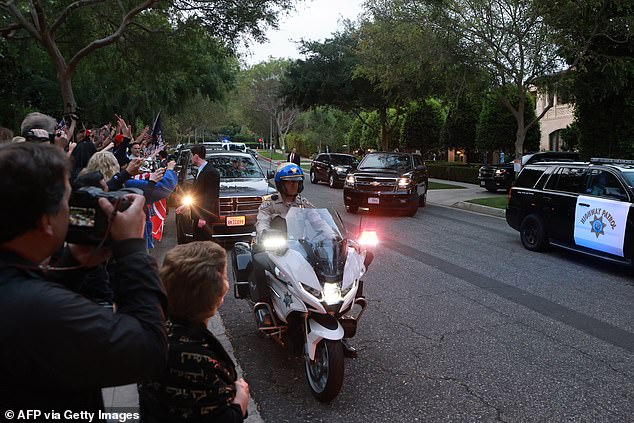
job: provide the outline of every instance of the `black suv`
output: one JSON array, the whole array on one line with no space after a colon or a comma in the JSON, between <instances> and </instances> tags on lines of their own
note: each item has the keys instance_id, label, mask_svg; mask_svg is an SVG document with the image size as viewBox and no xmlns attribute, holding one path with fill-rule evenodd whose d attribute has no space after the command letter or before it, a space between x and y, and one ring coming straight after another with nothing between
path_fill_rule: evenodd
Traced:
<instances>
[{"instance_id":1,"label":"black suv","mask_svg":"<svg viewBox=\"0 0 634 423\"><path fill-rule=\"evenodd\" d=\"M213 236L215 240L242 238L250 238L255 231L255 223L259 207L266 196L274 191L270 186L267 179L272 174L265 175L258 163L250 154L220 150L207 151L206 160L220 172L220 215L221 219L213 224ZM178 184L172 196L172 202L178 205L182 204L193 184L197 169L191 162L191 154L188 149L184 149L180 152L177 163ZM193 227L191 218L189 214L176 215L176 222L177 242L181 244L191 240Z\"/></svg>"},{"instance_id":2,"label":"black suv","mask_svg":"<svg viewBox=\"0 0 634 423\"><path fill-rule=\"evenodd\" d=\"M488 192L495 192L499 189L503 189L507 191L510 189L515 179L514 163L510 162L493 165L484 165L479 168L478 177L480 182L480 186L485 188ZM553 161L572 161L579 160L579 154L574 152L560 152L548 151L543 152L524 154L522 158L522 165L520 169L529 164L534 162Z\"/></svg>"},{"instance_id":3,"label":"black suv","mask_svg":"<svg viewBox=\"0 0 634 423\"><path fill-rule=\"evenodd\" d=\"M355 156L349 154L329 153L323 153L317 155L311 163L310 172L310 179L311 183L315 184L321 181L327 182L331 188L341 187L344 184L347 173L357 167L358 161Z\"/></svg>"},{"instance_id":4,"label":"black suv","mask_svg":"<svg viewBox=\"0 0 634 423\"><path fill-rule=\"evenodd\" d=\"M509 225L520 232L520 236L523 246L532 251L543 250L550 244L614 261L632 263L634 248L634 213L630 214L634 200L634 161L607 159L592 159L589 163L579 162L544 162L527 165L521 172L511 190L506 211L506 219Z\"/></svg>"},{"instance_id":5,"label":"black suv","mask_svg":"<svg viewBox=\"0 0 634 423\"><path fill-rule=\"evenodd\" d=\"M428 172L421 155L417 153L385 152L377 152L366 155L359 164L357 169L348 174L345 181L343 194L346 210L352 213L356 213L359 207L371 209L382 209L394 211L403 211L410 216L415 216L419 206L425 207L428 184Z\"/></svg>"}]
</instances>

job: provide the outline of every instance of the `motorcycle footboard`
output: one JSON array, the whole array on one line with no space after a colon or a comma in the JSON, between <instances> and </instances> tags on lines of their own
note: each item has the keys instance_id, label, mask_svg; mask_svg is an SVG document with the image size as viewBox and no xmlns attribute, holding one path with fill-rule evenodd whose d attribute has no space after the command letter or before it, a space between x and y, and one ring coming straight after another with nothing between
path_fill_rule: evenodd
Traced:
<instances>
[{"instance_id":1,"label":"motorcycle footboard","mask_svg":"<svg viewBox=\"0 0 634 423\"><path fill-rule=\"evenodd\" d=\"M344 328L333 316L320 314L321 315L314 315L307 319L306 352L310 360L314 360L316 348L319 342L324 339L335 340L341 340L344 336Z\"/></svg>"}]
</instances>

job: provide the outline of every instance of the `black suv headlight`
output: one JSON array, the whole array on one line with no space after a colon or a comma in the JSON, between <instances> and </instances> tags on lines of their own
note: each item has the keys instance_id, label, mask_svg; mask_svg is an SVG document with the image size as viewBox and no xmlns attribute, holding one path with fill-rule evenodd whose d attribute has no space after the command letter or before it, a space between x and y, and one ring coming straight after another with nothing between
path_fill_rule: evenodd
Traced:
<instances>
[{"instance_id":1,"label":"black suv headlight","mask_svg":"<svg viewBox=\"0 0 634 423\"><path fill-rule=\"evenodd\" d=\"M398 188L401 189L406 189L410 188L413 184L413 180L411 178L407 177L402 177L398 179Z\"/></svg>"},{"instance_id":2,"label":"black suv headlight","mask_svg":"<svg viewBox=\"0 0 634 423\"><path fill-rule=\"evenodd\" d=\"M350 187L354 187L355 181L355 176L352 174L350 174L346 176L345 182L345 186Z\"/></svg>"}]
</instances>

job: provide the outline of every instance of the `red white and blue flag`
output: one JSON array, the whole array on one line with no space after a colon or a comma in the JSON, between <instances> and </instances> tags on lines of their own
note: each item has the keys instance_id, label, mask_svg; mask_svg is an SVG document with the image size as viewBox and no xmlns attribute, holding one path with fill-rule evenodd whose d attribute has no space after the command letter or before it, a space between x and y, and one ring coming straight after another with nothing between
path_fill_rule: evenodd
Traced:
<instances>
[{"instance_id":1,"label":"red white and blue flag","mask_svg":"<svg viewBox=\"0 0 634 423\"><path fill-rule=\"evenodd\" d=\"M162 238L165 218L167 209L166 205L167 199L162 199L148 206L148 211L150 215L150 220L152 224L152 237L159 242ZM132 178L139 180L148 180L150 176L150 172L146 172L135 176Z\"/></svg>"}]
</instances>

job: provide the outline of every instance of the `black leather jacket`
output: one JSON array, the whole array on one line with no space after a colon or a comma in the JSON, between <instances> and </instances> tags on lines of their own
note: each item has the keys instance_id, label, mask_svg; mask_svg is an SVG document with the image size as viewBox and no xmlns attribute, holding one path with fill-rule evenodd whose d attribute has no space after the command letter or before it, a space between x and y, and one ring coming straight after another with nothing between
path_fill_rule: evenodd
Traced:
<instances>
[{"instance_id":1,"label":"black leather jacket","mask_svg":"<svg viewBox=\"0 0 634 423\"><path fill-rule=\"evenodd\" d=\"M167 359L167 339L165 325L166 297L154 259L147 254L144 239L131 239L112 244L113 256L112 265L117 275L112 280L117 312L99 305L55 282L56 277L67 281L84 277L85 270L42 273L35 265L12 253L0 250L0 409L20 409L96 411L104 407L100 388L131 383L162 371Z\"/></svg>"}]
</instances>

